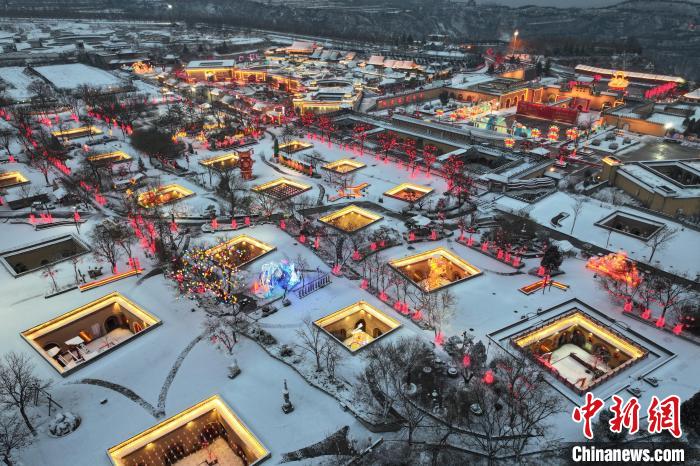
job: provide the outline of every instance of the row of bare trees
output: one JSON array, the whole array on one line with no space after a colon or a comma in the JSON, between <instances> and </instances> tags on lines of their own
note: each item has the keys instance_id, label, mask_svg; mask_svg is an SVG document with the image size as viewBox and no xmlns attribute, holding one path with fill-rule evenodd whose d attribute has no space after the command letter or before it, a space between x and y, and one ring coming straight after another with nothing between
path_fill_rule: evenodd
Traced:
<instances>
[{"instance_id":1,"label":"row of bare trees","mask_svg":"<svg viewBox=\"0 0 700 466\"><path fill-rule=\"evenodd\" d=\"M434 357L432 349L422 340L417 338L403 338L395 341L368 347L364 353L365 367L356 384L356 401L381 422L398 423L406 433L407 448L403 459L410 462L412 447L418 446L428 450L432 454L431 465L442 464L451 442L481 451L492 465L502 456L520 459L532 439L545 436L550 427L550 418L562 410L561 399L546 382L540 368L532 364L524 356L500 353L493 355L490 364L486 364L486 350L480 342L465 346L466 353L473 356L468 364L463 364L465 377L460 382L446 383L436 379L431 382L440 386L439 410L431 409L429 405L433 388L430 383L420 378L421 370ZM490 378L482 377L488 370ZM415 441L419 431L421 441Z\"/></svg>"}]
</instances>

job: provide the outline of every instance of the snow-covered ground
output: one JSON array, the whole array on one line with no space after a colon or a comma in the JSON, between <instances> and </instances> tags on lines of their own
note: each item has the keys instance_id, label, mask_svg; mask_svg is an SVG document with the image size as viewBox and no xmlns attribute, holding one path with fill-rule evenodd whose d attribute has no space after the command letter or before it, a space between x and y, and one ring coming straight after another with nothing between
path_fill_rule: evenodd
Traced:
<instances>
[{"instance_id":1,"label":"snow-covered ground","mask_svg":"<svg viewBox=\"0 0 700 466\"><path fill-rule=\"evenodd\" d=\"M576 202L576 198L564 192L557 192L532 205L506 197L498 199L497 204L503 206L505 210L514 211L525 209L533 220L546 227L554 229L600 247L614 251L623 249L631 258L647 263L652 251L650 244L634 237L617 232L611 232L607 229L594 224L617 211L626 212L664 224L668 228L678 230L675 238L656 250L652 258L653 266L678 274L686 273L693 279L700 271L700 249L694 246L700 243L700 232L653 214L625 206L618 206L587 198L574 224L573 208ZM552 224L551 219L562 212L568 212L569 216L560 222L560 227Z\"/></svg>"}]
</instances>

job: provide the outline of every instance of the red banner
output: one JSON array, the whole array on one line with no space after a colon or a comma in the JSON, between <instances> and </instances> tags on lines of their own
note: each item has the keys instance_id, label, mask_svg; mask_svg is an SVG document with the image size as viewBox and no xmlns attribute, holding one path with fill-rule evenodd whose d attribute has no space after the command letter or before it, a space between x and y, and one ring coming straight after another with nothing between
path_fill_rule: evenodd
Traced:
<instances>
[{"instance_id":1,"label":"red banner","mask_svg":"<svg viewBox=\"0 0 700 466\"><path fill-rule=\"evenodd\" d=\"M578 109L574 109L550 106L542 104L520 101L517 106L517 114L554 121L566 123L571 125L575 124L579 113Z\"/></svg>"}]
</instances>

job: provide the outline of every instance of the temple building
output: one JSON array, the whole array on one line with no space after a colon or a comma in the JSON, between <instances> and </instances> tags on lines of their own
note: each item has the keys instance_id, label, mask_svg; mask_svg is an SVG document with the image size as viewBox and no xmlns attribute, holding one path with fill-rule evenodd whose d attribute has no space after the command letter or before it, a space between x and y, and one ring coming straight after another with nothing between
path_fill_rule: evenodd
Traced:
<instances>
[{"instance_id":1,"label":"temple building","mask_svg":"<svg viewBox=\"0 0 700 466\"><path fill-rule=\"evenodd\" d=\"M210 257L222 267L233 268L239 268L246 265L263 256L275 250L275 247L247 235L239 235L231 239L223 242L206 250L205 254Z\"/></svg>"},{"instance_id":2,"label":"temple building","mask_svg":"<svg viewBox=\"0 0 700 466\"><path fill-rule=\"evenodd\" d=\"M622 162L615 157L607 156L602 161L603 168L600 176L612 186L618 187L634 198L640 201L648 208L671 216L675 216L680 214L690 216L700 215L700 159L633 162Z\"/></svg>"}]
</instances>

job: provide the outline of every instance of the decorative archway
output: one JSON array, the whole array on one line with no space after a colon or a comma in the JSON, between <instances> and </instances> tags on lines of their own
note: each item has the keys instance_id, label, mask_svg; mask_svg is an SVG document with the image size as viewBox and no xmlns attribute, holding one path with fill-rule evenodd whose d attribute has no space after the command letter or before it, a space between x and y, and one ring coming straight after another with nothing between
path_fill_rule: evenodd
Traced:
<instances>
[{"instance_id":1,"label":"decorative archway","mask_svg":"<svg viewBox=\"0 0 700 466\"><path fill-rule=\"evenodd\" d=\"M120 327L119 319L117 317L112 315L105 320L104 325L105 329L105 333L108 333Z\"/></svg>"}]
</instances>

